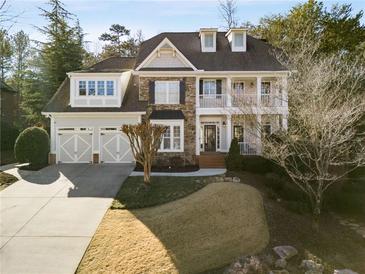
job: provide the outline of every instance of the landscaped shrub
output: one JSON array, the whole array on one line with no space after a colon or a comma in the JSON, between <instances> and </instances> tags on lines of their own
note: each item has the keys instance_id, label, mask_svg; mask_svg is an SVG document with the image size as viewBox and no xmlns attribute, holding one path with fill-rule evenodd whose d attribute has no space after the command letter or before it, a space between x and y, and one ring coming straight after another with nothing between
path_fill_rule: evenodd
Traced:
<instances>
[{"instance_id":1,"label":"landscaped shrub","mask_svg":"<svg viewBox=\"0 0 365 274\"><path fill-rule=\"evenodd\" d=\"M241 170L242 166L242 157L240 154L240 148L238 142L238 141L235 137L231 142L228 154L225 159L225 162L227 170L234 171Z\"/></svg>"},{"instance_id":2,"label":"landscaped shrub","mask_svg":"<svg viewBox=\"0 0 365 274\"><path fill-rule=\"evenodd\" d=\"M30 127L21 132L16 140L14 149L16 160L21 163L29 163L29 169L38 169L46 165L48 161L49 145L49 136L47 132L43 129L38 127Z\"/></svg>"},{"instance_id":3,"label":"landscaped shrub","mask_svg":"<svg viewBox=\"0 0 365 274\"><path fill-rule=\"evenodd\" d=\"M243 156L243 170L249 172L260 174L265 174L272 171L272 162L260 156L252 155L246 155L248 156Z\"/></svg>"}]
</instances>

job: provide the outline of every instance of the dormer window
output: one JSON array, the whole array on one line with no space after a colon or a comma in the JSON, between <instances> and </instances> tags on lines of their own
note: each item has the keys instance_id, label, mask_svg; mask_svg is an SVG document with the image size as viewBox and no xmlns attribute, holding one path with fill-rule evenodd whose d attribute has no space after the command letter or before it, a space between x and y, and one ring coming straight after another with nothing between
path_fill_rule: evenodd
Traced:
<instances>
[{"instance_id":1,"label":"dormer window","mask_svg":"<svg viewBox=\"0 0 365 274\"><path fill-rule=\"evenodd\" d=\"M94 80L79 80L78 83L78 90L77 95L80 96L113 96L115 93L115 86L114 81L110 80L105 81L103 80L96 81Z\"/></svg>"},{"instance_id":2,"label":"dormer window","mask_svg":"<svg viewBox=\"0 0 365 274\"><path fill-rule=\"evenodd\" d=\"M214 45L214 35L211 33L208 34L208 33L204 35L204 44L205 48L209 48L213 49Z\"/></svg>"},{"instance_id":3,"label":"dormer window","mask_svg":"<svg viewBox=\"0 0 365 274\"><path fill-rule=\"evenodd\" d=\"M217 29L215 28L203 28L199 30L201 31L200 32L201 46L202 52L216 52L216 43Z\"/></svg>"},{"instance_id":4,"label":"dormer window","mask_svg":"<svg viewBox=\"0 0 365 274\"><path fill-rule=\"evenodd\" d=\"M231 29L227 32L226 36L231 46L232 52L245 52L246 50L246 32L247 30L243 28L233 28L235 29Z\"/></svg>"}]
</instances>

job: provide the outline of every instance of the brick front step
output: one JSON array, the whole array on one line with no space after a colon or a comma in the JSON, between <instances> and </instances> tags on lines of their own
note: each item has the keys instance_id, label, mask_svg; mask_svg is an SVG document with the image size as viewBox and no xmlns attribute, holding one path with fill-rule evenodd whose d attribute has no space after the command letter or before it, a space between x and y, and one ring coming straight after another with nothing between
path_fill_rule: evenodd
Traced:
<instances>
[{"instance_id":1,"label":"brick front step","mask_svg":"<svg viewBox=\"0 0 365 274\"><path fill-rule=\"evenodd\" d=\"M202 168L224 168L225 166L225 161L224 161L226 154L222 153L208 153L206 154L201 154L199 157L199 167Z\"/></svg>"}]
</instances>

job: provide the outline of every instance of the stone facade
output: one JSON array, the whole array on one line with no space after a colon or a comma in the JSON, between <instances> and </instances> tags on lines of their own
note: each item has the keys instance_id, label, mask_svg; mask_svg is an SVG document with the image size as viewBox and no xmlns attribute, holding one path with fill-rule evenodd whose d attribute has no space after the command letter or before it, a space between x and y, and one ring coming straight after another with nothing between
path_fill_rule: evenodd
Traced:
<instances>
[{"instance_id":1,"label":"stone facade","mask_svg":"<svg viewBox=\"0 0 365 274\"><path fill-rule=\"evenodd\" d=\"M158 153L156 159L155 157L154 165L163 166L177 166L196 165L196 159L195 146L196 140L195 136L196 132L195 128L196 114L196 108L195 104L196 96L196 78L194 77L139 77L139 100L149 101L149 81L167 80L176 81L185 80L185 104L175 104L153 105L149 104L147 110L147 117L154 110L165 110L169 109L182 111L185 117L184 122L184 152L178 152L166 153L168 152Z\"/></svg>"}]
</instances>

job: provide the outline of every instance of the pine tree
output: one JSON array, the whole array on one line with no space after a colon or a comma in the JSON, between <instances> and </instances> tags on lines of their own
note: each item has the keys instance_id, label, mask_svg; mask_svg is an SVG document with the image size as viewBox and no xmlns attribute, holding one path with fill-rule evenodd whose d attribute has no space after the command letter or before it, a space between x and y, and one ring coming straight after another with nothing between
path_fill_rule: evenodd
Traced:
<instances>
[{"instance_id":1,"label":"pine tree","mask_svg":"<svg viewBox=\"0 0 365 274\"><path fill-rule=\"evenodd\" d=\"M48 41L44 43L41 51L42 65L41 71L46 82L47 86L47 91L46 98L48 99L52 96L66 76L67 72L78 70L82 68L83 50L83 36L82 31L78 23L73 27L68 23L73 15L64 8L64 6L60 0L49 0L50 10L41 9L42 11L42 16L48 21L48 25L40 29L41 32L46 35Z\"/></svg>"},{"instance_id":2,"label":"pine tree","mask_svg":"<svg viewBox=\"0 0 365 274\"><path fill-rule=\"evenodd\" d=\"M16 90L21 91L24 78L26 71L28 67L28 63L30 55L30 40L28 35L22 30L12 36L13 61L13 66L11 82L11 86L15 88Z\"/></svg>"},{"instance_id":3,"label":"pine tree","mask_svg":"<svg viewBox=\"0 0 365 274\"><path fill-rule=\"evenodd\" d=\"M12 53L11 41L6 31L2 29L0 29L0 80L4 82L7 75L11 68L11 59L13 52Z\"/></svg>"}]
</instances>

